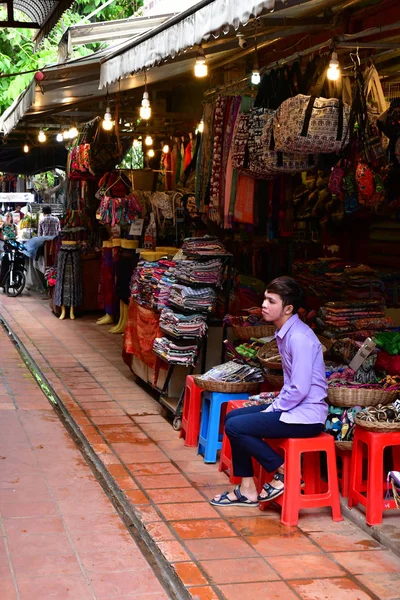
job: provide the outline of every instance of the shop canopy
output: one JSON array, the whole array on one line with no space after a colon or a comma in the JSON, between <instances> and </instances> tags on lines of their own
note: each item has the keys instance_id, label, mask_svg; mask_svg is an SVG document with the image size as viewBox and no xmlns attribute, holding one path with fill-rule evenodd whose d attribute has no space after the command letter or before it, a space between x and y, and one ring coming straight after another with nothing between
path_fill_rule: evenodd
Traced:
<instances>
[{"instance_id":1,"label":"shop canopy","mask_svg":"<svg viewBox=\"0 0 400 600\"><path fill-rule=\"evenodd\" d=\"M8 0L0 4L6 4L7 12L7 19L0 21L0 27L22 28L37 29L34 39L37 47L40 43L52 30L64 12L72 6L74 0ZM27 16L27 20L20 21L13 12L18 10Z\"/></svg>"},{"instance_id":2,"label":"shop canopy","mask_svg":"<svg viewBox=\"0 0 400 600\"><path fill-rule=\"evenodd\" d=\"M327 10L333 12L361 3L362 0L238 0L234 2L227 0L203 0L187 10L175 16L151 31L131 40L121 47L109 53L102 61L100 81L100 88L105 87L121 78L128 77L146 68L162 65L166 61L201 45L207 47L207 43L220 38L218 51L222 51L226 42L226 49L233 50L232 33L244 26L253 18L262 16L266 25L277 28L271 38L287 37L295 33L295 26L300 30L302 24L300 20L320 14ZM303 24L303 32L315 29L313 22ZM239 42L234 39L237 49ZM318 27L318 19L314 23ZM325 25L330 22L327 18ZM323 24L320 18L319 24Z\"/></svg>"}]
</instances>

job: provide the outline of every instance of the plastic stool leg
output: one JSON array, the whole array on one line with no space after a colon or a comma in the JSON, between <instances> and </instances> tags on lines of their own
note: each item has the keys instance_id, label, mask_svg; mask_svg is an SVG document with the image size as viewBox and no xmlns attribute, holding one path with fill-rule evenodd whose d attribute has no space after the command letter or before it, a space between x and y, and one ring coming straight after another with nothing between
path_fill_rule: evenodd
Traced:
<instances>
[{"instance_id":1,"label":"plastic stool leg","mask_svg":"<svg viewBox=\"0 0 400 600\"><path fill-rule=\"evenodd\" d=\"M200 427L201 399L201 392L194 385L191 389L191 395L188 413L187 417L188 421L188 425L186 433L185 442L185 446L193 447L197 446Z\"/></svg>"},{"instance_id":2,"label":"plastic stool leg","mask_svg":"<svg viewBox=\"0 0 400 600\"><path fill-rule=\"evenodd\" d=\"M211 402L209 398L205 396L203 402L201 423L200 428L200 432L198 448L198 454L204 455L205 451L205 446L202 442L207 439L209 421L210 419L210 402Z\"/></svg>"},{"instance_id":3,"label":"plastic stool leg","mask_svg":"<svg viewBox=\"0 0 400 600\"><path fill-rule=\"evenodd\" d=\"M332 514L332 518L334 522L344 521L341 512L339 493L339 489L337 473L336 455L333 438L331 447L326 450L327 457L328 477L328 488L330 495Z\"/></svg>"},{"instance_id":4,"label":"plastic stool leg","mask_svg":"<svg viewBox=\"0 0 400 600\"><path fill-rule=\"evenodd\" d=\"M371 526L382 523L383 505L383 449L374 446L376 446L372 441L368 448L368 470L367 493L366 522Z\"/></svg>"},{"instance_id":5,"label":"plastic stool leg","mask_svg":"<svg viewBox=\"0 0 400 600\"><path fill-rule=\"evenodd\" d=\"M281 518L281 523L288 526L296 526L298 523L300 504L301 462L301 455L295 450L294 446L289 441L287 448L285 451L285 491L283 495Z\"/></svg>"},{"instance_id":6,"label":"plastic stool leg","mask_svg":"<svg viewBox=\"0 0 400 600\"><path fill-rule=\"evenodd\" d=\"M342 467L341 490L341 494L344 498L348 497L349 493L350 481L351 457L351 452L347 452L342 454L341 453Z\"/></svg>"},{"instance_id":7,"label":"plastic stool leg","mask_svg":"<svg viewBox=\"0 0 400 600\"><path fill-rule=\"evenodd\" d=\"M207 432L207 445L205 449L204 462L209 463L215 463L217 459L217 451L221 448L221 444L219 441L219 430L221 409L221 405L217 398L213 397L210 401L210 408Z\"/></svg>"},{"instance_id":8,"label":"plastic stool leg","mask_svg":"<svg viewBox=\"0 0 400 600\"><path fill-rule=\"evenodd\" d=\"M355 436L353 444L351 464L350 479L350 483L348 497L348 504L349 508L358 505L358 500L353 492L360 490L362 479L363 453L362 446L362 442L357 438L357 434Z\"/></svg>"}]
</instances>

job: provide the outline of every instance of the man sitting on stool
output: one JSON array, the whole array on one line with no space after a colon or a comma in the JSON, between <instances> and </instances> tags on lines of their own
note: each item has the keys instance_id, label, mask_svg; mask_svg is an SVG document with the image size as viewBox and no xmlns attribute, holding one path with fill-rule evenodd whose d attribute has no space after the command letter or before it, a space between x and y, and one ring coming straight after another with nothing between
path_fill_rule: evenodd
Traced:
<instances>
[{"instance_id":1,"label":"man sitting on stool","mask_svg":"<svg viewBox=\"0 0 400 600\"><path fill-rule=\"evenodd\" d=\"M323 431L328 409L326 401L327 387L322 349L322 345L310 327L299 319L297 312L303 304L304 296L303 290L295 280L290 277L279 277L271 282L267 287L262 308L264 321L273 322L277 328L275 336L282 361L284 376L284 385L279 394L271 404L258 405L237 409L228 413L225 423L225 432L231 442L233 475L242 478L242 483L231 492L226 492L213 498L210 503L217 506L229 506L236 505L256 507L262 502L273 500L284 492L284 460L264 439L283 438L302 438L315 437ZM252 456L269 473L276 471L272 480L265 485L259 496L253 478Z\"/></svg>"}]
</instances>

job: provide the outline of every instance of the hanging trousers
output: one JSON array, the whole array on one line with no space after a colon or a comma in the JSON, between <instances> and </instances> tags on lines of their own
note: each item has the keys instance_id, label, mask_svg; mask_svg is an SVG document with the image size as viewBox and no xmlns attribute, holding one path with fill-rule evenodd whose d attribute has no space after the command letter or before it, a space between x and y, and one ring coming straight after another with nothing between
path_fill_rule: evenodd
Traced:
<instances>
[{"instance_id":1,"label":"hanging trousers","mask_svg":"<svg viewBox=\"0 0 400 600\"><path fill-rule=\"evenodd\" d=\"M231 443L233 472L236 477L253 477L252 456L268 472L272 472L282 465L284 461L281 455L276 452L263 438L300 438L315 437L323 431L325 426L321 423L307 424L291 424L280 421L281 411L273 412L262 412L269 405L257 405L248 407L236 409L227 414L225 422L225 431Z\"/></svg>"}]
</instances>

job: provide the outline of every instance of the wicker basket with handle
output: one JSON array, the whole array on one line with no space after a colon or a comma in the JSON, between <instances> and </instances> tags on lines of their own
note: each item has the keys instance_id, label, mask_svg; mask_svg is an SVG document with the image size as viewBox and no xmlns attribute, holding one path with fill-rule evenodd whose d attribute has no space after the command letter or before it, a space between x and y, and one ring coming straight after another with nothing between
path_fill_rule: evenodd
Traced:
<instances>
[{"instance_id":1,"label":"wicker basket with handle","mask_svg":"<svg viewBox=\"0 0 400 600\"><path fill-rule=\"evenodd\" d=\"M253 394L257 394L260 388L260 384L256 382L240 382L236 383L219 381L210 379L209 380L203 379L198 376L194 376L193 378L197 386L206 391L226 393L236 393L247 392Z\"/></svg>"},{"instance_id":2,"label":"wicker basket with handle","mask_svg":"<svg viewBox=\"0 0 400 600\"><path fill-rule=\"evenodd\" d=\"M400 430L400 422L376 421L370 422L372 421L366 421L359 417L359 415L355 415L354 419L356 424L372 432L388 433L399 432Z\"/></svg>"},{"instance_id":3,"label":"wicker basket with handle","mask_svg":"<svg viewBox=\"0 0 400 600\"><path fill-rule=\"evenodd\" d=\"M250 326L236 325L232 325L232 327L235 338L243 340L248 340L252 338L256 338L257 339L272 336L276 330L275 326L267 325Z\"/></svg>"},{"instance_id":4,"label":"wicker basket with handle","mask_svg":"<svg viewBox=\"0 0 400 600\"><path fill-rule=\"evenodd\" d=\"M389 404L395 400L400 393L397 391L388 391L384 390L350 387L332 387L328 388L328 402L332 405L337 407L372 406L376 406L379 404Z\"/></svg>"}]
</instances>

